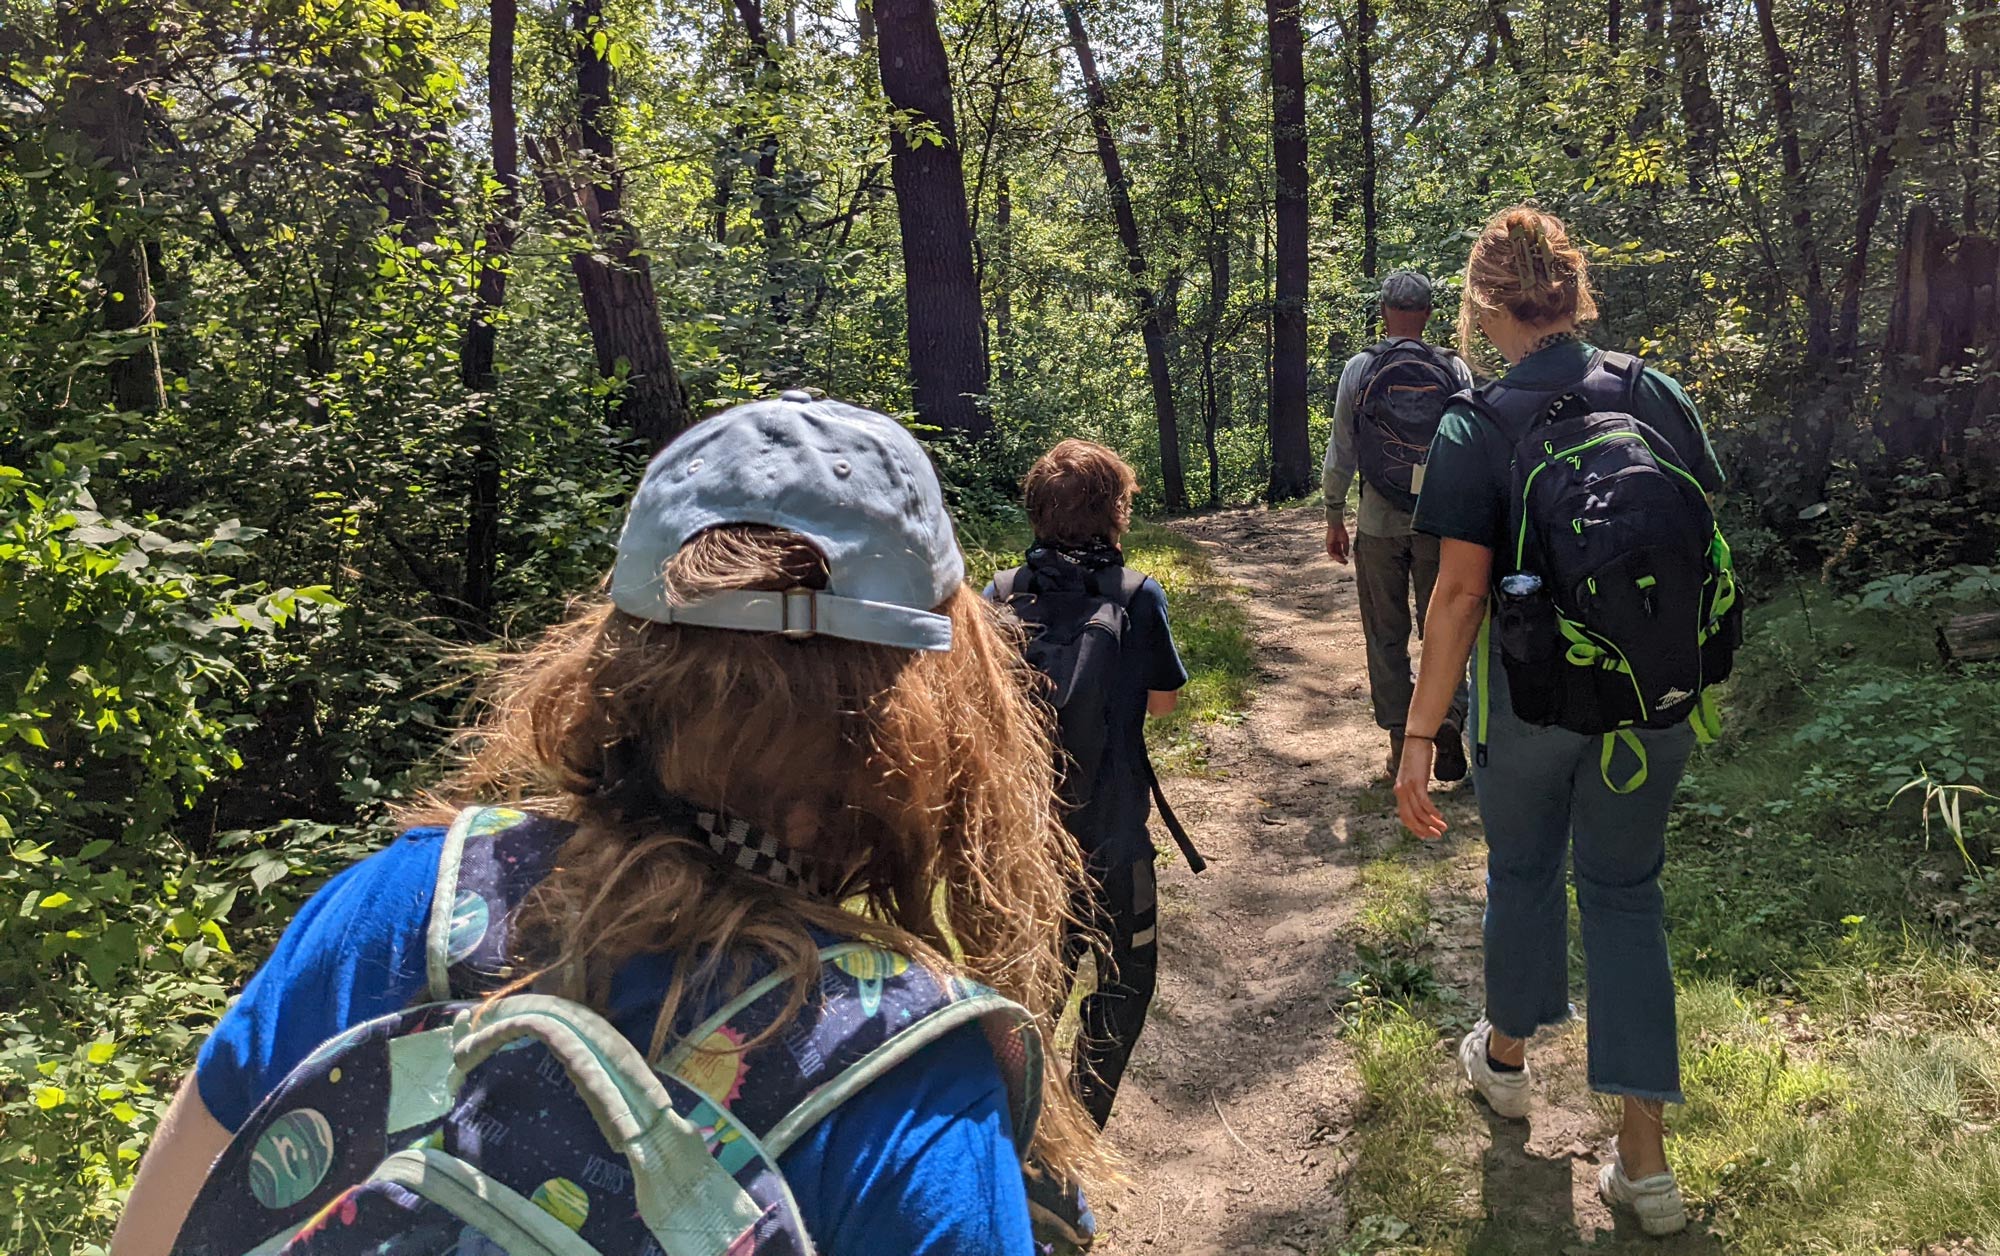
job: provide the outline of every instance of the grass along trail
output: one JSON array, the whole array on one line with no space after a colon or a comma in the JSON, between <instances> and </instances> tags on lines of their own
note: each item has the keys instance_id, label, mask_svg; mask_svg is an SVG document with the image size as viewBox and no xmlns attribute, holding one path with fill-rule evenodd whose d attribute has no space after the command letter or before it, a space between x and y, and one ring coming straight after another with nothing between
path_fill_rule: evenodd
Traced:
<instances>
[{"instance_id":1,"label":"grass along trail","mask_svg":"<svg viewBox=\"0 0 2000 1256\"><path fill-rule=\"evenodd\" d=\"M1467 1093L1452 1056L1457 1037L1479 1013L1484 849L1469 785L1441 792L1452 833L1430 846L1401 832L1383 768L1386 738L1372 725L1352 573L1323 557L1318 509L1213 513L1174 524L1183 541L1145 528L1132 561L1167 565L1177 633L1191 620L1209 673L1256 681L1246 703L1199 694L1203 746L1189 754L1190 725L1169 726L1169 793L1212 865L1197 879L1175 857L1162 871L1160 988L1108 1131L1132 1178L1096 1200L1108 1256L1153 1252L1359 1256L1363 1253L1876 1253L1918 1256L2000 1252L2000 977L1975 951L1929 946L1876 898L1866 925L1837 899L1779 900L1798 875L1766 857L1776 845L1757 826L1798 779L1739 787L1796 721L1751 717L1781 709L1748 695L1736 742L1709 752L1685 791L1701 803L1671 837L1667 886L1681 980L1683 1058L1691 1105L1669 1111L1669 1149L1696 1216L1689 1232L1661 1243L1616 1223L1594 1194L1614 1114L1585 1090L1581 1023L1539 1036L1532 1049L1537 1104L1528 1123L1498 1121ZM1852 813L1883 829L1863 857L1932 884L1950 862L1898 844L1876 801L1861 801ZM1766 964L1717 904L1748 896L1767 916L1756 930L1788 959ZM1828 692L1845 674L1785 660L1782 620L1749 647ZM1247 626L1251 658L1231 658L1226 644ZM1245 619L1229 620L1220 584L1232 587ZM1825 895L1868 882L1843 868ZM1581 953L1571 960L1580 1005Z\"/></svg>"}]
</instances>

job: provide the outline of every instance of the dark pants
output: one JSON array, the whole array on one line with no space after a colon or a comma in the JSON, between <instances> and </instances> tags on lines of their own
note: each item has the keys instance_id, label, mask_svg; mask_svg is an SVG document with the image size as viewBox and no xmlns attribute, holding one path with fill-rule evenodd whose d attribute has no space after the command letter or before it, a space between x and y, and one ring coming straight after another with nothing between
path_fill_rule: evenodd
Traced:
<instances>
[{"instance_id":1,"label":"dark pants","mask_svg":"<svg viewBox=\"0 0 2000 1256\"><path fill-rule=\"evenodd\" d=\"M1622 780L1636 765L1622 748L1605 768L1600 737L1525 724L1513 713L1503 668L1490 659L1489 763L1472 771L1488 847L1488 903L1484 922L1486 1013L1496 1030L1520 1039L1569 1018L1569 940L1565 861L1573 868L1586 969L1588 1076L1593 1091L1680 1103L1674 985L1663 923L1662 871L1669 810L1695 739L1689 725L1635 733L1647 752L1649 771L1645 783L1626 795L1612 792L1603 774Z\"/></svg>"},{"instance_id":2,"label":"dark pants","mask_svg":"<svg viewBox=\"0 0 2000 1256\"><path fill-rule=\"evenodd\" d=\"M1155 989L1157 970L1156 870L1150 857L1112 866L1096 877L1095 891L1077 912L1103 934L1104 948L1097 953L1097 988L1082 1001L1074 1064L1075 1085L1080 1098L1100 1128L1107 1124L1116 1093L1141 1030ZM1073 974L1090 942L1086 935L1073 928L1064 940L1065 959Z\"/></svg>"},{"instance_id":3,"label":"dark pants","mask_svg":"<svg viewBox=\"0 0 2000 1256\"><path fill-rule=\"evenodd\" d=\"M1435 537L1414 533L1402 536L1378 536L1361 533L1354 538L1357 592L1364 635L1374 717L1380 729L1402 731L1414 688L1409 646L1413 623L1421 638L1427 609L1439 571L1440 541ZM1447 719L1454 727L1463 728L1467 694L1461 684Z\"/></svg>"}]
</instances>

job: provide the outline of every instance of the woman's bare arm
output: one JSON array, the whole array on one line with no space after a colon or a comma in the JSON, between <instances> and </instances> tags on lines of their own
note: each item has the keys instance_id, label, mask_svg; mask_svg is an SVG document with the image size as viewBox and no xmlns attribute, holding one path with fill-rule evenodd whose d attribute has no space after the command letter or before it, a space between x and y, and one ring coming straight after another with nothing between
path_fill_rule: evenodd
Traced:
<instances>
[{"instance_id":1,"label":"woman's bare arm","mask_svg":"<svg viewBox=\"0 0 2000 1256\"><path fill-rule=\"evenodd\" d=\"M110 1256L167 1256L214 1160L228 1144L232 1135L209 1112L200 1096L194 1075L190 1073L175 1097L140 1164L138 1175L112 1240Z\"/></svg>"},{"instance_id":2,"label":"woman's bare arm","mask_svg":"<svg viewBox=\"0 0 2000 1256\"><path fill-rule=\"evenodd\" d=\"M1395 788L1401 821L1418 837L1428 840L1441 836L1448 826L1429 798L1434 744L1420 738L1435 735L1447 716L1486 611L1494 553L1489 547L1447 538L1441 544L1440 569L1425 618L1425 635L1418 679L1406 720L1406 742Z\"/></svg>"}]
</instances>

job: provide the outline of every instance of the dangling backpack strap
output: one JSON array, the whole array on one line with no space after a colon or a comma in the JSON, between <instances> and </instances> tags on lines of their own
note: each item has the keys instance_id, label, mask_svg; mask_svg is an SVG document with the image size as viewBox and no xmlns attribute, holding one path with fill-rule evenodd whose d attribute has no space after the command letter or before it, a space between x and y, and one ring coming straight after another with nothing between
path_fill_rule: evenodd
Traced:
<instances>
[{"instance_id":1,"label":"dangling backpack strap","mask_svg":"<svg viewBox=\"0 0 2000 1256\"><path fill-rule=\"evenodd\" d=\"M1199 874L1206 869L1207 863L1171 806L1162 788L1155 768L1147 753L1142 765L1153 800L1161 820L1193 873ZM1121 607L1128 608L1148 577L1143 573L1121 566L1119 583L1115 593L1107 591L1104 595L1116 597Z\"/></svg>"},{"instance_id":2,"label":"dangling backpack strap","mask_svg":"<svg viewBox=\"0 0 2000 1256\"><path fill-rule=\"evenodd\" d=\"M1649 776L1649 757L1643 742L1632 729L1620 729L1602 736L1600 755L1600 775L1607 787L1615 794L1624 795L1633 793L1645 783ZM1611 775L1612 765L1617 749L1621 745L1625 746L1636 759L1637 767L1622 783L1613 780Z\"/></svg>"},{"instance_id":3,"label":"dangling backpack strap","mask_svg":"<svg viewBox=\"0 0 2000 1256\"><path fill-rule=\"evenodd\" d=\"M1492 623L1491 600L1482 619L1476 642L1473 667L1478 706L1475 739L1475 764L1482 768L1488 766L1489 750L1489 722L1491 706L1490 681L1491 662L1489 657Z\"/></svg>"},{"instance_id":4,"label":"dangling backpack strap","mask_svg":"<svg viewBox=\"0 0 2000 1256\"><path fill-rule=\"evenodd\" d=\"M1017 566L996 573L993 579L995 596L996 601L1004 605L1013 598L1023 569Z\"/></svg>"}]
</instances>

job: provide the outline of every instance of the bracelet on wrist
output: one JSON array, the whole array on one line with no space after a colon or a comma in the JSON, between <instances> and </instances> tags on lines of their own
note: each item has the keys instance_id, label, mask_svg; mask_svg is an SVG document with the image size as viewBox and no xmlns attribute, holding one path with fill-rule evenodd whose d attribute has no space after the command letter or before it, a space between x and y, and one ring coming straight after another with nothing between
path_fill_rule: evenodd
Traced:
<instances>
[{"instance_id":1,"label":"bracelet on wrist","mask_svg":"<svg viewBox=\"0 0 2000 1256\"><path fill-rule=\"evenodd\" d=\"M1418 741L1435 743L1436 739L1436 735L1426 735L1412 734L1404 733L1404 741Z\"/></svg>"}]
</instances>

